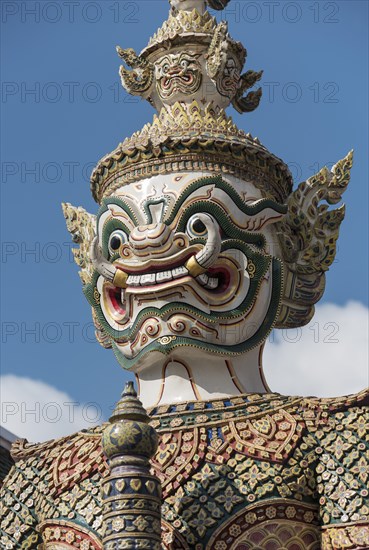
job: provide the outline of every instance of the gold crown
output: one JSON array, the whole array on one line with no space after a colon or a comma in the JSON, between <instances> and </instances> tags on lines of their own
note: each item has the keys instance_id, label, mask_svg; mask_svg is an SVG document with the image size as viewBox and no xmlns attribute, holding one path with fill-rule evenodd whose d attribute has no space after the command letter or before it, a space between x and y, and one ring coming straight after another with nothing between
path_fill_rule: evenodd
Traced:
<instances>
[{"instance_id":1,"label":"gold crown","mask_svg":"<svg viewBox=\"0 0 369 550\"><path fill-rule=\"evenodd\" d=\"M235 175L244 179L252 179L258 187L264 190L266 196L274 197L278 202L284 202L292 190L292 178L287 166L283 161L272 154L255 138L239 129L222 109L218 113L210 103L203 112L195 100L190 104L176 103L173 107L163 108L159 114L154 116L153 124L146 124L143 129L124 141L111 153L102 159L91 176L91 190L96 201L100 203L103 197L111 194L119 187L146 177L183 170L220 172Z\"/></svg>"}]
</instances>

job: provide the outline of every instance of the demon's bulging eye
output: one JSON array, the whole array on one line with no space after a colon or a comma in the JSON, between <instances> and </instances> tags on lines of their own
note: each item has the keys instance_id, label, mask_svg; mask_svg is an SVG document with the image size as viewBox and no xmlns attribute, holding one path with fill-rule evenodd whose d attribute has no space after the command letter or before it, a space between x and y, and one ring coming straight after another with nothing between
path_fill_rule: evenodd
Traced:
<instances>
[{"instance_id":1,"label":"demon's bulging eye","mask_svg":"<svg viewBox=\"0 0 369 550\"><path fill-rule=\"evenodd\" d=\"M190 237L195 238L202 238L207 237L208 231L206 222L212 221L212 219L209 215L205 214L196 214L191 217L187 223L186 230Z\"/></svg>"},{"instance_id":2,"label":"demon's bulging eye","mask_svg":"<svg viewBox=\"0 0 369 550\"><path fill-rule=\"evenodd\" d=\"M109 248L109 252L112 254L116 254L119 250L123 244L124 244L128 241L128 237L126 233L122 230L116 230L110 235L109 240L108 246Z\"/></svg>"}]
</instances>

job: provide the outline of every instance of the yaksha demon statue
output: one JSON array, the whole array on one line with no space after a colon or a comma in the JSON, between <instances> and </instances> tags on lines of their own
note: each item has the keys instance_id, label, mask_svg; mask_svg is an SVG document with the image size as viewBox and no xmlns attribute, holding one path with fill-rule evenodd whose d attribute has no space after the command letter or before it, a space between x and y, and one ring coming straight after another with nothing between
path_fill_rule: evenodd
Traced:
<instances>
[{"instance_id":1,"label":"yaksha demon statue","mask_svg":"<svg viewBox=\"0 0 369 550\"><path fill-rule=\"evenodd\" d=\"M98 342L112 349L122 367L135 374L140 400L129 382L108 424L54 441L34 445L22 440L13 446L14 466L3 486L2 548L77 549L312 550L369 549L368 502L369 453L366 417L368 392L336 399L288 397L270 392L262 373L263 345L272 328L301 327L313 317L314 305L324 293L325 273L333 262L344 207L327 208L339 202L349 182L352 154L304 182L293 191L291 175L285 163L268 151L258 140L238 129L224 111L231 104L241 113L257 108L262 91L250 91L261 77L261 72L243 71L247 50L229 36L226 22L218 23L206 8L223 9L228 0L171 0L170 16L139 55L131 49L116 48L124 64L119 71L125 90L148 100L158 112L155 119L100 161L91 177L92 193L100 207L96 217L68 204L63 206L68 228L79 248L74 251L86 296L92 308Z\"/></svg>"}]
</instances>

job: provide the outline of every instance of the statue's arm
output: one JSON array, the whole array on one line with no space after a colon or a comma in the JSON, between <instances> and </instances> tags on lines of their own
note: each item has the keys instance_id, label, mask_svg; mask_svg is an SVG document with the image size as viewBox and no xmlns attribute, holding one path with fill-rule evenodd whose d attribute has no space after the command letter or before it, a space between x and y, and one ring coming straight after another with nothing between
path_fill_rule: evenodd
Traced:
<instances>
[{"instance_id":1,"label":"statue's arm","mask_svg":"<svg viewBox=\"0 0 369 550\"><path fill-rule=\"evenodd\" d=\"M1 519L0 528L0 547L9 550L21 548L24 549L36 549L42 541L37 529L38 521L35 510L35 506L38 499L37 494L37 474L32 465L32 461L21 461L14 465L5 479L0 491L0 515Z\"/></svg>"},{"instance_id":2,"label":"statue's arm","mask_svg":"<svg viewBox=\"0 0 369 550\"><path fill-rule=\"evenodd\" d=\"M327 422L321 426L316 435L320 441L320 445L317 450L319 458L316 469L322 527L322 550L328 550L346 548L353 550L363 550L369 548L369 500L368 496L369 466L369 411L367 407L354 406L343 411L335 413L327 418Z\"/></svg>"}]
</instances>

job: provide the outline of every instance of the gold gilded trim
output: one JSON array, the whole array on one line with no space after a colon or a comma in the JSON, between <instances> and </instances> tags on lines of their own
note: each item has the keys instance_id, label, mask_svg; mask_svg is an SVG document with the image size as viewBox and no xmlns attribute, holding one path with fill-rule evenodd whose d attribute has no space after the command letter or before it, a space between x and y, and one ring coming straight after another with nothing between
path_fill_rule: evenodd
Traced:
<instances>
[{"instance_id":1,"label":"gold gilded trim","mask_svg":"<svg viewBox=\"0 0 369 550\"><path fill-rule=\"evenodd\" d=\"M207 269L200 266L200 265L197 261L193 255L186 263L185 266L188 270L191 276L195 278L200 275L204 273L206 273Z\"/></svg>"},{"instance_id":2,"label":"gold gilded trim","mask_svg":"<svg viewBox=\"0 0 369 550\"><path fill-rule=\"evenodd\" d=\"M113 283L116 287L124 289L127 288L127 284L128 274L123 271L119 269L117 269L115 274L114 276Z\"/></svg>"}]
</instances>

